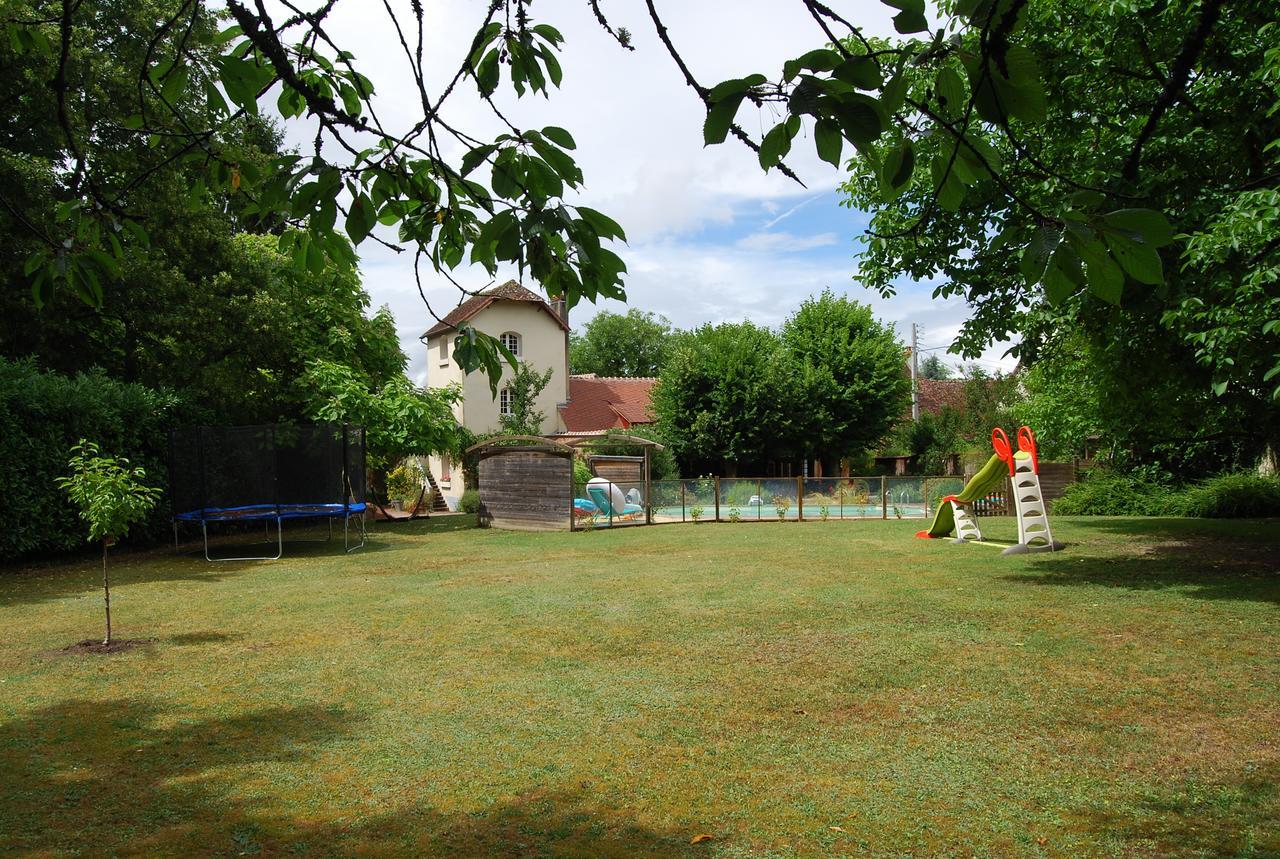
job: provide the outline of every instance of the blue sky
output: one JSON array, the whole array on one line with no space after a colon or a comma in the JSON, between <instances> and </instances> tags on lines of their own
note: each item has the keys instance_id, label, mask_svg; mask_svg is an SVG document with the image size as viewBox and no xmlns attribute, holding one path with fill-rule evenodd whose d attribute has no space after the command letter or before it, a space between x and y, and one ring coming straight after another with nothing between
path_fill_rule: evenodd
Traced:
<instances>
[{"instance_id":1,"label":"blue sky","mask_svg":"<svg viewBox=\"0 0 1280 859\"><path fill-rule=\"evenodd\" d=\"M642 0L612 0L603 5L615 26L626 26L634 33L635 52L624 52L599 29L586 3L536 5L532 11L555 24L565 36L563 86L549 97L519 98L502 89L495 100L519 127L561 126L572 131L587 184L568 202L580 202L610 214L626 228L629 242L616 248L628 265L628 305L667 316L680 327L748 318L763 325L777 325L806 297L827 287L868 304L908 340L912 321L924 326L923 345L947 344L968 314L963 301L933 301L929 284L902 283L896 296L885 300L855 283L857 240L866 228L866 215L840 206L838 186L846 173L816 159L808 129L801 132L787 161L808 187L760 169L754 154L735 142L705 148L702 143L703 108L653 34ZM737 0L728 16L722 3L656 2L696 78L708 84L758 71L775 77L782 62L824 42L800 4L783 8L770 0ZM385 49L397 38L383 15L362 14L358 4L339 4L329 31L340 34L378 90L378 111L387 126L407 126L418 118L417 99L397 51ZM363 280L375 303L393 309L413 377L422 382L426 355L416 338L434 321L419 296L410 260L365 241L361 248ZM427 73L442 85L450 77L484 10L472 0L428 0ZM483 139L503 130L489 110L462 85L446 106L450 122ZM873 33L890 33L889 8L871 0L831 4ZM423 288L435 314L443 316L461 297L444 276L423 269ZM750 134L761 134L779 118L744 108L737 119ZM481 289L492 281L484 270L463 266L452 274L469 289ZM988 368L1012 366L997 345L982 356ZM304 147L314 133L303 123L293 123L289 140ZM570 318L579 327L600 308L580 304ZM498 272L497 283L518 275L511 270ZM625 311L625 305L606 301L601 307Z\"/></svg>"}]
</instances>

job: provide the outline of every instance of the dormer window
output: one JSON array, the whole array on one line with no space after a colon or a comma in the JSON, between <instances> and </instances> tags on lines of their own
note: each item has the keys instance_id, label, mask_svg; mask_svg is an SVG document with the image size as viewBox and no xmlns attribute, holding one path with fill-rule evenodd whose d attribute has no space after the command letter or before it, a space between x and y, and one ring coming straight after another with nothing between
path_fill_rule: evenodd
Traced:
<instances>
[{"instance_id":1,"label":"dormer window","mask_svg":"<svg viewBox=\"0 0 1280 859\"><path fill-rule=\"evenodd\" d=\"M501 334L499 339L503 346L511 352L517 358L521 356L521 336L513 332L506 332Z\"/></svg>"}]
</instances>

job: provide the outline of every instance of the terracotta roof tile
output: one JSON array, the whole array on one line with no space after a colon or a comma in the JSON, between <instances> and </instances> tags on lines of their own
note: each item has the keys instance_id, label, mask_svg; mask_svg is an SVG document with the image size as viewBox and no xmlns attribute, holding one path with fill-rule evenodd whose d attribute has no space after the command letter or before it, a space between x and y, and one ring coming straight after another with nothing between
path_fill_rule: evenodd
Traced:
<instances>
[{"instance_id":1,"label":"terracotta roof tile","mask_svg":"<svg viewBox=\"0 0 1280 859\"><path fill-rule=\"evenodd\" d=\"M963 410L966 405L964 389L965 381L961 379L937 380L920 378L917 382L919 393L920 408L922 412L928 412L936 415L940 413L943 407L947 406L957 410Z\"/></svg>"},{"instance_id":2,"label":"terracotta roof tile","mask_svg":"<svg viewBox=\"0 0 1280 859\"><path fill-rule=\"evenodd\" d=\"M543 298L512 280L470 297L452 310L439 322L424 333L422 339L428 338L455 328L461 323L468 320L497 300L524 301L539 304L564 330L569 331L568 323L560 317Z\"/></svg>"},{"instance_id":3,"label":"terracotta roof tile","mask_svg":"<svg viewBox=\"0 0 1280 859\"><path fill-rule=\"evenodd\" d=\"M601 377L593 375L570 375L569 380L569 403L559 409L567 432L590 432L613 428L622 428L633 424L650 423L654 420L649 411L651 392L658 379L652 378L633 378Z\"/></svg>"}]
</instances>

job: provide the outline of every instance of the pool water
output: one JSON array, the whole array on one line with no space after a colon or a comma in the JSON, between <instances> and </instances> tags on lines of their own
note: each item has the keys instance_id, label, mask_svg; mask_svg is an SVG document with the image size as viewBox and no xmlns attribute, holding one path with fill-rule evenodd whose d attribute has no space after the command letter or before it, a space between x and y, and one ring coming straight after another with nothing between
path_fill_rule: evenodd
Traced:
<instances>
[{"instance_id":1,"label":"pool water","mask_svg":"<svg viewBox=\"0 0 1280 859\"><path fill-rule=\"evenodd\" d=\"M828 505L829 519L851 519L882 518L885 512L880 505L847 505ZM762 507L753 506L744 508L737 508L742 521L771 520L778 519L776 508L768 505ZM889 506L886 518L926 518L927 514L923 504L901 505ZM688 508L674 507L655 507L654 518L659 521L691 521ZM805 506L805 521L820 519L820 508L815 506ZM792 506L786 512L784 519L796 520L800 517L798 507ZM722 504L720 511L720 521L729 521L731 508ZM715 518L715 507L704 507L703 519L709 521Z\"/></svg>"}]
</instances>

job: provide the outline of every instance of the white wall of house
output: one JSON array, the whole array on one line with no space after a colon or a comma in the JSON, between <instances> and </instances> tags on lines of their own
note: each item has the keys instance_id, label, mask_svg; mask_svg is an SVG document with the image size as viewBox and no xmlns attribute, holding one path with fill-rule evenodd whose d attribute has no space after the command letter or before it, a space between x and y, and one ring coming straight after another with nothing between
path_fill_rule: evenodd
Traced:
<instances>
[{"instance_id":1,"label":"white wall of house","mask_svg":"<svg viewBox=\"0 0 1280 859\"><path fill-rule=\"evenodd\" d=\"M505 334L515 334L519 339L519 358L539 372L552 368L552 378L536 400L536 408L546 416L540 430L543 435L563 430L557 406L568 400L568 336L545 309L526 301L497 300L468 320L479 331L497 338ZM500 398L495 398L491 392L487 375L482 372L464 373L453 359L452 344L456 331L447 331L427 339L428 367L427 386L439 388L456 382L462 386L462 399L453 409L460 424L477 434L496 431L500 425ZM451 508L455 509L463 491L463 475L459 465L439 456L429 458L429 466ZM502 380L498 387L500 393L512 375L511 369L504 364Z\"/></svg>"}]
</instances>

